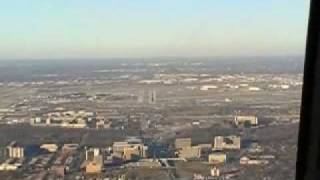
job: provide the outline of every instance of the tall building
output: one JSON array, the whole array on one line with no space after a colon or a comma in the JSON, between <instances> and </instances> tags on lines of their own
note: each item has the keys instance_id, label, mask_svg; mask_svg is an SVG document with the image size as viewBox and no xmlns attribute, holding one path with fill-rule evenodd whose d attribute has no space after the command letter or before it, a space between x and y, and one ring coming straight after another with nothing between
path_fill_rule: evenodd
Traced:
<instances>
[{"instance_id":1,"label":"tall building","mask_svg":"<svg viewBox=\"0 0 320 180\"><path fill-rule=\"evenodd\" d=\"M156 104L156 91L152 90L154 91L150 91L149 94L149 104Z\"/></svg>"},{"instance_id":2,"label":"tall building","mask_svg":"<svg viewBox=\"0 0 320 180\"><path fill-rule=\"evenodd\" d=\"M10 158L19 158L19 159L24 157L24 149L21 145L20 147L16 142L11 142L7 147L8 154Z\"/></svg>"},{"instance_id":3,"label":"tall building","mask_svg":"<svg viewBox=\"0 0 320 180\"><path fill-rule=\"evenodd\" d=\"M138 103L143 103L144 101L144 91L141 91L139 94L137 99Z\"/></svg>"},{"instance_id":4,"label":"tall building","mask_svg":"<svg viewBox=\"0 0 320 180\"><path fill-rule=\"evenodd\" d=\"M102 153L100 153L100 149L98 148L87 148L86 151L86 155L85 153L86 157L85 155L86 160L93 160L95 156L96 157L98 156Z\"/></svg>"}]
</instances>

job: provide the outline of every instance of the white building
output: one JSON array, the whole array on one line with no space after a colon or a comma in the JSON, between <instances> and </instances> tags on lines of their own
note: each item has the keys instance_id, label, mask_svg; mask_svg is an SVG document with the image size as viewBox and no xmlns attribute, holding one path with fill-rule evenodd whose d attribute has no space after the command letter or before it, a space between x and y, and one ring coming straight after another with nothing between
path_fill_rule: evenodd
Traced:
<instances>
[{"instance_id":1,"label":"white building","mask_svg":"<svg viewBox=\"0 0 320 180\"><path fill-rule=\"evenodd\" d=\"M52 153L57 151L58 149L58 145L54 144L43 144L39 147L42 149L48 150L47 151Z\"/></svg>"},{"instance_id":2,"label":"white building","mask_svg":"<svg viewBox=\"0 0 320 180\"><path fill-rule=\"evenodd\" d=\"M23 158L24 156L24 148L20 146L18 146L16 142L11 142L7 147L9 157L12 158Z\"/></svg>"},{"instance_id":3,"label":"white building","mask_svg":"<svg viewBox=\"0 0 320 180\"><path fill-rule=\"evenodd\" d=\"M214 85L203 85L205 86L201 86L200 89L202 91L206 91L214 89L217 89L218 87Z\"/></svg>"},{"instance_id":4,"label":"white building","mask_svg":"<svg viewBox=\"0 0 320 180\"><path fill-rule=\"evenodd\" d=\"M269 161L264 159L262 159L250 158L245 156L241 158L240 159L240 164L243 165L265 165L269 163Z\"/></svg>"},{"instance_id":5,"label":"white building","mask_svg":"<svg viewBox=\"0 0 320 180\"><path fill-rule=\"evenodd\" d=\"M220 175L220 170L215 167L211 169L211 176L214 177L219 177Z\"/></svg>"},{"instance_id":6,"label":"white building","mask_svg":"<svg viewBox=\"0 0 320 180\"><path fill-rule=\"evenodd\" d=\"M250 125L251 125L255 126L258 125L258 118L255 116L235 116L234 121L235 125L237 126L241 124L250 123Z\"/></svg>"}]
</instances>

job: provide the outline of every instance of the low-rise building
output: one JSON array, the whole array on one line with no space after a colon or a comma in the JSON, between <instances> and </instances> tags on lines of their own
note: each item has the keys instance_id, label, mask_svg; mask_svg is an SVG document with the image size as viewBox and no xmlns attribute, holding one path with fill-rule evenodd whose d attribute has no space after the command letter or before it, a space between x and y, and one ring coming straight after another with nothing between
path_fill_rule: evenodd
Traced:
<instances>
[{"instance_id":1,"label":"low-rise building","mask_svg":"<svg viewBox=\"0 0 320 180\"><path fill-rule=\"evenodd\" d=\"M181 149L187 147L191 147L192 143L192 142L191 138L177 138L175 141L175 148L177 149Z\"/></svg>"},{"instance_id":2,"label":"low-rise building","mask_svg":"<svg viewBox=\"0 0 320 180\"><path fill-rule=\"evenodd\" d=\"M227 137L220 136L216 136L214 140L214 150L240 150L241 146L241 138L238 136L225 136Z\"/></svg>"},{"instance_id":3,"label":"low-rise building","mask_svg":"<svg viewBox=\"0 0 320 180\"><path fill-rule=\"evenodd\" d=\"M24 160L18 159L7 159L6 161L1 164L0 165L0 171L14 171L20 168L21 167L23 162L22 161Z\"/></svg>"},{"instance_id":4,"label":"low-rise building","mask_svg":"<svg viewBox=\"0 0 320 180\"><path fill-rule=\"evenodd\" d=\"M88 122L92 120L97 115L93 112L81 111L66 111L62 112L58 111L56 112L52 112L45 114L40 117L31 118L30 124L33 126L50 126L68 128L84 128L88 127Z\"/></svg>"},{"instance_id":5,"label":"low-rise building","mask_svg":"<svg viewBox=\"0 0 320 180\"><path fill-rule=\"evenodd\" d=\"M103 169L103 159L102 155L98 155L100 156L95 156L93 160L92 160L87 163L85 168L86 172L86 173L90 174L101 173Z\"/></svg>"},{"instance_id":6,"label":"low-rise building","mask_svg":"<svg viewBox=\"0 0 320 180\"><path fill-rule=\"evenodd\" d=\"M178 150L177 153L179 158L192 159L197 159L201 157L201 148L198 146L192 146L188 147L185 147Z\"/></svg>"},{"instance_id":7,"label":"low-rise building","mask_svg":"<svg viewBox=\"0 0 320 180\"><path fill-rule=\"evenodd\" d=\"M241 125L245 125L246 123L252 126L257 126L258 124L258 118L255 116L235 116L234 121L235 125L237 126Z\"/></svg>"},{"instance_id":8,"label":"low-rise building","mask_svg":"<svg viewBox=\"0 0 320 180\"><path fill-rule=\"evenodd\" d=\"M43 144L39 147L42 149L46 150L51 153L53 153L57 151L58 149L58 145L56 144Z\"/></svg>"},{"instance_id":9,"label":"low-rise building","mask_svg":"<svg viewBox=\"0 0 320 180\"><path fill-rule=\"evenodd\" d=\"M215 89L219 88L215 85L204 85L200 87L201 92L202 91L206 91L214 89Z\"/></svg>"},{"instance_id":10,"label":"low-rise building","mask_svg":"<svg viewBox=\"0 0 320 180\"><path fill-rule=\"evenodd\" d=\"M264 159L250 158L245 156L241 158L240 159L240 164L243 165L265 165L269 163L269 161Z\"/></svg>"},{"instance_id":11,"label":"low-rise building","mask_svg":"<svg viewBox=\"0 0 320 180\"><path fill-rule=\"evenodd\" d=\"M208 157L208 162L211 164L217 164L226 163L227 159L227 157L225 153L212 153L214 154L210 154Z\"/></svg>"},{"instance_id":12,"label":"low-rise building","mask_svg":"<svg viewBox=\"0 0 320 180\"><path fill-rule=\"evenodd\" d=\"M74 152L79 148L79 144L64 144L62 148L62 152L65 154L72 153Z\"/></svg>"},{"instance_id":13,"label":"low-rise building","mask_svg":"<svg viewBox=\"0 0 320 180\"><path fill-rule=\"evenodd\" d=\"M125 148L130 146L128 142L124 141L125 142L114 142L112 146L112 149L114 153L123 153L124 149Z\"/></svg>"},{"instance_id":14,"label":"low-rise building","mask_svg":"<svg viewBox=\"0 0 320 180\"><path fill-rule=\"evenodd\" d=\"M142 143L138 143L120 142L115 142L113 145L113 154L114 156L119 158L119 157L125 160L136 160L142 158L146 158L147 156L148 147L143 145Z\"/></svg>"}]
</instances>

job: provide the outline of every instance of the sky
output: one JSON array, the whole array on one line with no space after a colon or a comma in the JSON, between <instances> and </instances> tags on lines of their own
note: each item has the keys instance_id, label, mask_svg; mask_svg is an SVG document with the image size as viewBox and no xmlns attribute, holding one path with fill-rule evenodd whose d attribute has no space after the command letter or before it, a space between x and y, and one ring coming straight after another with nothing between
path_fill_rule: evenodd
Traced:
<instances>
[{"instance_id":1,"label":"sky","mask_svg":"<svg viewBox=\"0 0 320 180\"><path fill-rule=\"evenodd\" d=\"M2 0L0 7L0 59L32 59L75 58L150 57L177 56L181 57L236 56L298 55L302 55L304 51L308 17L309 0Z\"/></svg>"}]
</instances>

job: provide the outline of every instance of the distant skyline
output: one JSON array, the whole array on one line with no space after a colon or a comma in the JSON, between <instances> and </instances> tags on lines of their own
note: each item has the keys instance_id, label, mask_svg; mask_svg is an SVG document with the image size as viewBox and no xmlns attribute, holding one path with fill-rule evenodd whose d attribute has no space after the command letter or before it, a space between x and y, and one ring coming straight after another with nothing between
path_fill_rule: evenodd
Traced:
<instances>
[{"instance_id":1,"label":"distant skyline","mask_svg":"<svg viewBox=\"0 0 320 180\"><path fill-rule=\"evenodd\" d=\"M33 0L11 0L2 2L0 8L0 59L26 59L109 58L115 57L120 58L141 58L168 56L186 57L217 56L263 56L300 55L304 54L309 6L309 1L303 0L269 0L265 1L253 0L235 0L231 1L211 0L161 0L157 1L147 0Z\"/></svg>"}]
</instances>

